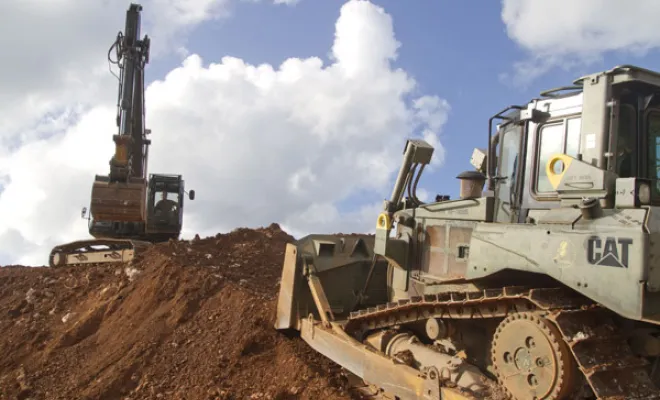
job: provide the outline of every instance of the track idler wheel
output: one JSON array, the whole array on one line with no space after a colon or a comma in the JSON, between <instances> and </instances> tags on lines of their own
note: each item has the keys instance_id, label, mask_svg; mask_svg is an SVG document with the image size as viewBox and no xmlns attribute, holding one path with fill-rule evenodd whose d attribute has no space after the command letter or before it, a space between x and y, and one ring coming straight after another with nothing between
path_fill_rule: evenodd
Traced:
<instances>
[{"instance_id":1,"label":"track idler wheel","mask_svg":"<svg viewBox=\"0 0 660 400\"><path fill-rule=\"evenodd\" d=\"M53 268L59 267L65 265L66 261L66 254L62 251L54 251L50 253L49 261L49 265L52 269Z\"/></svg>"},{"instance_id":2,"label":"track idler wheel","mask_svg":"<svg viewBox=\"0 0 660 400\"><path fill-rule=\"evenodd\" d=\"M519 400L557 400L566 399L576 389L577 375L576 365L572 354L557 328L549 321L534 313L516 313L509 316L500 323L495 333L492 348L492 363L499 382L512 398Z\"/></svg>"}]
</instances>

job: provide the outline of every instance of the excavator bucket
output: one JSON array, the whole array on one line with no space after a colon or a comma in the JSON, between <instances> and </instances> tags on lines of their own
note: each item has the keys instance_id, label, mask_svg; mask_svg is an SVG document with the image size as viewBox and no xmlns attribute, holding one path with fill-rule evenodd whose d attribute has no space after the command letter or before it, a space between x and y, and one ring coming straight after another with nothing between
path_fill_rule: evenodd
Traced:
<instances>
[{"instance_id":1,"label":"excavator bucket","mask_svg":"<svg viewBox=\"0 0 660 400\"><path fill-rule=\"evenodd\" d=\"M147 186L144 179L135 179L127 183L121 182L110 182L108 178L103 176L97 176L93 185L91 199L90 212L95 221L105 221L142 222L145 220L145 207Z\"/></svg>"}]
</instances>

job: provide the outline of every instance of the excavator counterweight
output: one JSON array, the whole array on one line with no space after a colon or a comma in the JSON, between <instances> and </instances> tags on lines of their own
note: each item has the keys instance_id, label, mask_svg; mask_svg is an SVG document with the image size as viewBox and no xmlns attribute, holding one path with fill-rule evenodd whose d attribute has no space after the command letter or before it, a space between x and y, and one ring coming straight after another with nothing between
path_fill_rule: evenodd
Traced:
<instances>
[{"instance_id":1,"label":"excavator counterweight","mask_svg":"<svg viewBox=\"0 0 660 400\"><path fill-rule=\"evenodd\" d=\"M184 181L180 175L151 174L147 177L148 148L151 143L147 136L151 132L145 128L144 75L145 67L149 60L150 38L146 35L141 39L141 17L142 5L131 3L127 11L124 32L119 32L108 52L108 60L111 65L115 65L120 69L116 122L119 132L113 136L115 151L110 161L108 175L96 175L92 186L89 213L83 208L83 217L88 216L89 233L96 239L72 242L54 247L49 257L50 267L83 264L113 263L130 261L135 255L147 248L148 244L178 238L182 229L183 203L187 193L190 200L194 199L194 189L186 193ZM115 58L111 57L114 49Z\"/></svg>"}]
</instances>

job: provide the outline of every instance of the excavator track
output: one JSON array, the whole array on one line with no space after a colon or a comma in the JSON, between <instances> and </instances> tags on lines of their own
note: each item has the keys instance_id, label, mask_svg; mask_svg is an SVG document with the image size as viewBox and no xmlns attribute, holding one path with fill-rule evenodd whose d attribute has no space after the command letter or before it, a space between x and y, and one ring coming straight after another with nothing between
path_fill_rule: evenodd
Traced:
<instances>
[{"instance_id":1,"label":"excavator track","mask_svg":"<svg viewBox=\"0 0 660 400\"><path fill-rule=\"evenodd\" d=\"M137 255L144 251L153 244L149 242L124 239L94 239L72 242L54 247L49 256L49 263L50 267L55 268L69 266L93 265L113 263L122 263L131 261Z\"/></svg>"},{"instance_id":2,"label":"excavator track","mask_svg":"<svg viewBox=\"0 0 660 400\"><path fill-rule=\"evenodd\" d=\"M359 337L369 331L436 317L443 320L465 319L505 318L514 315L532 314L551 322L556 327L564 342L570 350L579 369L583 374L597 399L602 400L645 399L660 399L660 392L651 379L647 371L648 361L634 354L625 336L616 323L614 314L575 292L560 288L540 288L507 287L499 289L488 289L477 292L455 292L414 297L351 313L343 328L350 334Z\"/></svg>"}]
</instances>

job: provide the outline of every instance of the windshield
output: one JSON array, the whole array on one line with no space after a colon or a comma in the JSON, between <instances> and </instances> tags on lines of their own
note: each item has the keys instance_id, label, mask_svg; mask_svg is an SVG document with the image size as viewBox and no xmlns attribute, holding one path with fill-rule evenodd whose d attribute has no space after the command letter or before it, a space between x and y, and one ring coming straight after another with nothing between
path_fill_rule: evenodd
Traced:
<instances>
[{"instance_id":1,"label":"windshield","mask_svg":"<svg viewBox=\"0 0 660 400\"><path fill-rule=\"evenodd\" d=\"M647 176L655 182L653 186L654 190L653 191L656 198L660 197L660 118L660 111L653 111L648 114L647 124L648 150L648 164Z\"/></svg>"},{"instance_id":2,"label":"windshield","mask_svg":"<svg viewBox=\"0 0 660 400\"><path fill-rule=\"evenodd\" d=\"M154 200L154 210L156 217L164 214L176 213L178 208L178 203L177 201L178 193L165 191L160 191L155 193Z\"/></svg>"},{"instance_id":3,"label":"windshield","mask_svg":"<svg viewBox=\"0 0 660 400\"><path fill-rule=\"evenodd\" d=\"M636 109L632 106L628 104L623 104L619 113L619 120L616 156L616 173L622 178L637 176L637 159L636 155L637 143L637 125L636 121L637 117Z\"/></svg>"}]
</instances>

